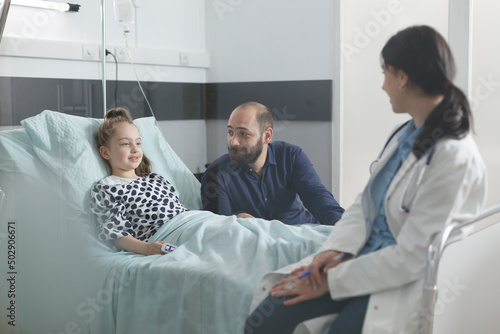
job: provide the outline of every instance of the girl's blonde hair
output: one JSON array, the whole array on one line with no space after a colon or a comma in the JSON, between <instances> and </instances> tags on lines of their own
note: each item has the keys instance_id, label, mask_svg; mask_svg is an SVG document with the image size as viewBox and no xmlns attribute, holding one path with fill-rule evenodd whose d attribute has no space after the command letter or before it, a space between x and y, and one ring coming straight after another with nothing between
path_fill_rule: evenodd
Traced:
<instances>
[{"instance_id":1,"label":"girl's blonde hair","mask_svg":"<svg viewBox=\"0 0 500 334\"><path fill-rule=\"evenodd\" d=\"M98 149L102 146L109 147L110 142L117 124L124 122L134 125L132 117L130 113L127 109L120 107L109 109L106 113L104 120L99 127L96 138L97 142ZM151 172L151 164L148 158L143 154L142 160L140 164L135 171L137 175L141 177L149 175Z\"/></svg>"}]
</instances>

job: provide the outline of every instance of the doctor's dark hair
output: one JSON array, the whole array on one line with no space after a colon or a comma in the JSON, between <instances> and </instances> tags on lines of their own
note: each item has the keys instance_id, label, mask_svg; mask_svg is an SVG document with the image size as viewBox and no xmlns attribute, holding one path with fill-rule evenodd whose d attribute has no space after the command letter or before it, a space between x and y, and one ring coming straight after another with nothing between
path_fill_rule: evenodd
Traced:
<instances>
[{"instance_id":1,"label":"doctor's dark hair","mask_svg":"<svg viewBox=\"0 0 500 334\"><path fill-rule=\"evenodd\" d=\"M132 116L127 109L119 107L111 109L107 111L103 122L99 126L96 137L98 149L102 146L109 147L111 139L114 133L116 126L120 123L125 122L134 125ZM142 160L140 164L135 171L137 175L141 177L149 175L151 172L151 164L148 158L143 154Z\"/></svg>"},{"instance_id":2,"label":"doctor's dark hair","mask_svg":"<svg viewBox=\"0 0 500 334\"><path fill-rule=\"evenodd\" d=\"M412 149L417 158L422 157L440 138L450 138L459 139L468 134L472 125L472 116L469 103L464 93L457 87L452 82L456 72L455 62L449 46L441 35L435 30L428 26L414 26L403 30L391 37L382 50L381 54L382 62L386 67L390 65L393 69L403 71L408 75L411 85L415 85L421 88L426 94L433 95L443 94L444 98L441 102L430 114L425 121L422 130L415 140Z\"/></svg>"}]
</instances>

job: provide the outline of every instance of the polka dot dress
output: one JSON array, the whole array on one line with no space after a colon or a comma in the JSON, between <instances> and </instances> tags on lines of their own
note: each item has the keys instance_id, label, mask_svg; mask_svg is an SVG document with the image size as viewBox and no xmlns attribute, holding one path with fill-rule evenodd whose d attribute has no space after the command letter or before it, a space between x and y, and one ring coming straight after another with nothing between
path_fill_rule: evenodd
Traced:
<instances>
[{"instance_id":1,"label":"polka dot dress","mask_svg":"<svg viewBox=\"0 0 500 334\"><path fill-rule=\"evenodd\" d=\"M102 241L120 238L129 235L141 241L146 241L164 224L177 215L187 210L180 202L173 186L161 176L157 174L151 174L124 184L113 182L114 175L104 179L92 187L91 196L91 210L96 214L100 231L98 237Z\"/></svg>"}]
</instances>

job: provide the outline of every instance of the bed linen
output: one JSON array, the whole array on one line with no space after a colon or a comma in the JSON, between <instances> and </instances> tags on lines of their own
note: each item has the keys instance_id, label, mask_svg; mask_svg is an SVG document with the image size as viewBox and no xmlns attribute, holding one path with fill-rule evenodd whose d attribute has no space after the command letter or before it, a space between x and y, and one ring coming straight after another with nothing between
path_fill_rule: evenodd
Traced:
<instances>
[{"instance_id":1,"label":"bed linen","mask_svg":"<svg viewBox=\"0 0 500 334\"><path fill-rule=\"evenodd\" d=\"M317 225L287 226L278 221L267 221L259 219L238 219L234 216L226 217L203 211L188 211L177 216L155 234L152 241L163 240L180 246L171 254L145 257L131 253L109 253L98 256L103 267L114 268L108 275L104 284L109 291L113 291L113 302L106 305L95 324L95 330L100 329L107 333L138 333L145 329L151 333L242 333L245 320L248 315L253 294L260 279L265 273L289 264L317 250L333 227Z\"/></svg>"}]
</instances>

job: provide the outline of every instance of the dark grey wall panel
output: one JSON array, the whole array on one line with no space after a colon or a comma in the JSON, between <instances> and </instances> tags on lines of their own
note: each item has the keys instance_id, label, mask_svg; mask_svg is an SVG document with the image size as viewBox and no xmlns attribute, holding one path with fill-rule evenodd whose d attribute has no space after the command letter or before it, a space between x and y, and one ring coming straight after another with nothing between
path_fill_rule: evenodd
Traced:
<instances>
[{"instance_id":1,"label":"dark grey wall panel","mask_svg":"<svg viewBox=\"0 0 500 334\"><path fill-rule=\"evenodd\" d=\"M0 125L19 125L22 119L33 116L46 109L54 110L80 116L102 118L104 113L102 109L102 82L98 80L82 80L39 78L11 78L1 77L0 82ZM141 84L158 120L204 119L205 115L204 102L204 89L203 84L195 83L170 83L142 82ZM121 106L129 109L134 118L152 115L136 81L119 81L116 89L116 81L107 81L107 107Z\"/></svg>"},{"instance_id":2,"label":"dark grey wall panel","mask_svg":"<svg viewBox=\"0 0 500 334\"><path fill-rule=\"evenodd\" d=\"M332 80L316 80L312 81L295 81L261 82L221 83L212 83L206 84L207 106L207 119L227 119L234 108L243 102L252 101L260 102L270 108L274 115L278 119L284 117L288 120L295 121L331 121L332 99Z\"/></svg>"},{"instance_id":3,"label":"dark grey wall panel","mask_svg":"<svg viewBox=\"0 0 500 334\"><path fill-rule=\"evenodd\" d=\"M255 101L268 105L277 120L300 121L331 121L332 98L332 82L328 80L307 81L255 82L231 83L172 83L142 82L142 86L158 120L224 119L228 118L232 110L241 103L248 101ZM12 78L0 77L0 125L19 125L22 119L35 115L45 109L55 110L75 115L102 118L102 82L98 80L82 80L39 78ZM107 107L119 106L128 107L134 118L152 115L136 81L119 81L116 88L116 81L107 81Z\"/></svg>"},{"instance_id":4,"label":"dark grey wall panel","mask_svg":"<svg viewBox=\"0 0 500 334\"><path fill-rule=\"evenodd\" d=\"M1 98L0 107L0 125L19 125L21 120L35 115L46 109L59 111L74 115L85 116L102 117L102 108L98 108L102 105L102 98L101 85L100 81L92 80L55 79L45 78L6 78L4 77L0 79L0 94Z\"/></svg>"},{"instance_id":5,"label":"dark grey wall panel","mask_svg":"<svg viewBox=\"0 0 500 334\"><path fill-rule=\"evenodd\" d=\"M148 94L150 102L157 119L160 120L180 120L205 119L205 113L203 99L203 84L187 83L159 83L153 82L149 84Z\"/></svg>"}]
</instances>

